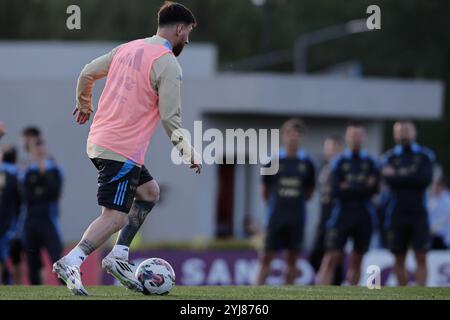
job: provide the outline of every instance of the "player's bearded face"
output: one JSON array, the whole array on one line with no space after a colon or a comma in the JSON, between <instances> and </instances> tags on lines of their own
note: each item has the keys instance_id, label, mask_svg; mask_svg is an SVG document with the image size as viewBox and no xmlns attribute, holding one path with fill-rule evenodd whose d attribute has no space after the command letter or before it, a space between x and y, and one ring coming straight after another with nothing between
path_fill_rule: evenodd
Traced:
<instances>
[{"instance_id":1,"label":"player's bearded face","mask_svg":"<svg viewBox=\"0 0 450 320\"><path fill-rule=\"evenodd\" d=\"M296 129L288 127L289 128L284 128L282 131L282 142L286 149L295 149L299 148L301 141L301 136L299 132Z\"/></svg>"},{"instance_id":2,"label":"player's bearded face","mask_svg":"<svg viewBox=\"0 0 450 320\"><path fill-rule=\"evenodd\" d=\"M189 25L181 24L177 27L177 37L179 41L173 45L173 49L172 50L175 56L179 56L184 48L185 45L189 43L189 35L193 28L193 25Z\"/></svg>"},{"instance_id":3,"label":"player's bearded face","mask_svg":"<svg viewBox=\"0 0 450 320\"><path fill-rule=\"evenodd\" d=\"M346 142L349 148L353 150L358 150L362 148L365 138L366 134L364 129L361 127L356 127L350 126L352 127L347 128L346 135Z\"/></svg>"},{"instance_id":4,"label":"player's bearded face","mask_svg":"<svg viewBox=\"0 0 450 320\"><path fill-rule=\"evenodd\" d=\"M415 140L416 136L416 132L415 128L412 124L408 123L396 123L394 126L394 140L398 143L399 143L403 145L407 145L411 144L411 142Z\"/></svg>"}]
</instances>

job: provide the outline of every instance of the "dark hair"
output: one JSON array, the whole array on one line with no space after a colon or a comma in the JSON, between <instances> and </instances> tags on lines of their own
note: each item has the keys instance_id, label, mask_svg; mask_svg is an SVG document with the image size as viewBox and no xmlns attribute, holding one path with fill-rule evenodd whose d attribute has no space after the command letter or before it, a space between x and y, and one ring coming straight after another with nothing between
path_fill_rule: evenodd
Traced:
<instances>
[{"instance_id":1,"label":"dark hair","mask_svg":"<svg viewBox=\"0 0 450 320\"><path fill-rule=\"evenodd\" d=\"M403 118L399 119L395 122L402 123L412 123L414 122L410 119L406 118Z\"/></svg>"},{"instance_id":2,"label":"dark hair","mask_svg":"<svg viewBox=\"0 0 450 320\"><path fill-rule=\"evenodd\" d=\"M414 122L410 119L404 118L405 119L400 119L394 122L396 123L393 124L410 124L415 127L415 126Z\"/></svg>"},{"instance_id":3,"label":"dark hair","mask_svg":"<svg viewBox=\"0 0 450 320\"><path fill-rule=\"evenodd\" d=\"M41 135L41 130L39 128L32 126L31 126L24 128L22 131L22 135L27 136L40 137Z\"/></svg>"},{"instance_id":4,"label":"dark hair","mask_svg":"<svg viewBox=\"0 0 450 320\"><path fill-rule=\"evenodd\" d=\"M181 4L175 2L167 1L161 6L158 12L158 26L164 26L179 23L192 24L196 25L196 20L192 12L188 8Z\"/></svg>"},{"instance_id":5,"label":"dark hair","mask_svg":"<svg viewBox=\"0 0 450 320\"><path fill-rule=\"evenodd\" d=\"M285 130L287 128L292 128L301 134L305 132L306 131L306 127L304 123L301 119L297 118L292 118L283 123L283 124L281 128L281 131Z\"/></svg>"},{"instance_id":6,"label":"dark hair","mask_svg":"<svg viewBox=\"0 0 450 320\"><path fill-rule=\"evenodd\" d=\"M350 120L347 124L347 128L350 127L359 127L363 128L365 127L363 123L364 122L362 122L358 120Z\"/></svg>"},{"instance_id":7,"label":"dark hair","mask_svg":"<svg viewBox=\"0 0 450 320\"><path fill-rule=\"evenodd\" d=\"M329 136L325 139L328 140L330 140L337 144L342 145L344 145L344 140L341 135L336 134L334 134Z\"/></svg>"},{"instance_id":8,"label":"dark hair","mask_svg":"<svg viewBox=\"0 0 450 320\"><path fill-rule=\"evenodd\" d=\"M17 151L15 147L11 146L4 149L2 156L2 161L8 163L15 164L17 161Z\"/></svg>"}]
</instances>

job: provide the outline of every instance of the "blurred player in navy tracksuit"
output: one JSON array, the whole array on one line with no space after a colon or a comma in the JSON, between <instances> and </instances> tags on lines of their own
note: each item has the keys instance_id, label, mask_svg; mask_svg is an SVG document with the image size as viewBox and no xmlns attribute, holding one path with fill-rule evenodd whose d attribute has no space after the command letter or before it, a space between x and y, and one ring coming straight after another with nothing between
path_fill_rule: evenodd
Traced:
<instances>
[{"instance_id":1,"label":"blurred player in navy tracksuit","mask_svg":"<svg viewBox=\"0 0 450 320\"><path fill-rule=\"evenodd\" d=\"M2 149L2 161L0 164L0 282L1 284L5 274L9 274L5 268L5 263L9 255L9 244L12 234L12 230L14 223L17 218L20 211L20 194L18 176L18 170L16 164L17 157L16 150L14 147L9 146Z\"/></svg>"},{"instance_id":2,"label":"blurred player in navy tracksuit","mask_svg":"<svg viewBox=\"0 0 450 320\"><path fill-rule=\"evenodd\" d=\"M261 266L255 282L259 285L264 284L270 272L270 263L278 251L284 250L286 263L285 284L293 284L297 274L296 262L302 245L305 216L305 203L312 195L315 185L315 169L313 163L300 146L304 128L303 122L297 119L291 119L284 123L281 129L281 137L283 148L279 155L279 171L274 175L263 175L263 196L268 205L268 219L266 229L265 247L260 260Z\"/></svg>"},{"instance_id":3,"label":"blurred player in navy tracksuit","mask_svg":"<svg viewBox=\"0 0 450 320\"><path fill-rule=\"evenodd\" d=\"M24 226L24 243L27 255L29 279L31 284L37 285L42 283L41 274L42 263L41 260L41 249L45 248L49 255L52 263L61 258L63 249L61 236L59 230L58 216L59 214L58 204L62 189L63 180L61 172L57 165L48 155L46 146L40 137L39 139L30 144L30 155L32 161L27 168L23 177L24 200L26 207L26 216Z\"/></svg>"},{"instance_id":4,"label":"blurred player in navy tracksuit","mask_svg":"<svg viewBox=\"0 0 450 320\"><path fill-rule=\"evenodd\" d=\"M395 264L394 269L399 285L407 285L408 279L405 264L407 250L411 246L414 251L417 268L415 276L416 282L420 285L426 285L427 276L426 255L430 245L430 229L426 201L426 191L432 180L435 157L432 151L416 143L416 129L412 121L399 121L394 124L393 133L394 139L397 144L394 148L386 152L383 158L383 165L382 174L385 182L389 188L390 194L389 200L386 206L384 224L386 231L386 244L395 256Z\"/></svg>"},{"instance_id":5,"label":"blurred player in navy tracksuit","mask_svg":"<svg viewBox=\"0 0 450 320\"><path fill-rule=\"evenodd\" d=\"M376 212L372 202L373 195L377 193L379 188L379 170L376 161L362 148L366 137L366 132L362 124L355 122L347 126L345 139L348 147L344 153L334 159L331 170L334 200L331 215L326 224L325 254L317 278L320 285L332 285L336 268L341 262L343 251L349 238L353 239L353 246L346 277L347 282L351 285L355 285L359 283L362 258L369 248L373 228L376 224Z\"/></svg>"},{"instance_id":6,"label":"blurred player in navy tracksuit","mask_svg":"<svg viewBox=\"0 0 450 320\"><path fill-rule=\"evenodd\" d=\"M20 210L19 214L13 221L13 225L9 233L11 235L9 243L9 256L12 267L12 276L14 285L22 283L22 270L21 266L22 262L22 258L25 254L23 239L23 229L25 214L24 210ZM31 146L36 143L37 140L41 138L42 134L40 129L35 126L27 126L22 131L21 138L24 150L28 158L19 160L20 163L19 168L27 167L32 161L30 154Z\"/></svg>"},{"instance_id":7,"label":"blurred player in navy tracksuit","mask_svg":"<svg viewBox=\"0 0 450 320\"><path fill-rule=\"evenodd\" d=\"M330 218L333 208L333 203L334 201L332 191L333 186L332 184L331 165L334 158L343 152L344 144L343 138L339 136L330 136L324 140L323 149L326 163L322 167L318 176L318 186L320 194L320 216L313 248L309 257L310 262L316 273L319 270L325 251L326 222ZM343 279L342 268L342 263L336 269L336 270L333 282L336 285L340 285Z\"/></svg>"}]
</instances>

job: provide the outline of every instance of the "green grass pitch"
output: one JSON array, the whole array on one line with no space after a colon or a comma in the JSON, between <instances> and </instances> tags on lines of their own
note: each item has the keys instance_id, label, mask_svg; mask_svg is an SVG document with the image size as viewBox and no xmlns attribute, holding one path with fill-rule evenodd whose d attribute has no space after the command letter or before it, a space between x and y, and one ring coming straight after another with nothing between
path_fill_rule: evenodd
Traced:
<instances>
[{"instance_id":1,"label":"green grass pitch","mask_svg":"<svg viewBox=\"0 0 450 320\"><path fill-rule=\"evenodd\" d=\"M427 300L443 299L450 300L450 288L393 287L387 287L372 290L362 287L284 286L277 287L271 286L254 287L248 286L204 286L200 287L176 286L167 296L147 296L129 291L121 287L107 286L86 287L91 296L85 297L74 296L63 286L56 287L52 286L0 286L0 300L10 299L25 300L29 299L48 300L131 300L145 299L158 300L179 299L194 300L198 299L205 300L209 299L218 300L270 300L274 299L283 300L313 300L317 299L334 300Z\"/></svg>"}]
</instances>

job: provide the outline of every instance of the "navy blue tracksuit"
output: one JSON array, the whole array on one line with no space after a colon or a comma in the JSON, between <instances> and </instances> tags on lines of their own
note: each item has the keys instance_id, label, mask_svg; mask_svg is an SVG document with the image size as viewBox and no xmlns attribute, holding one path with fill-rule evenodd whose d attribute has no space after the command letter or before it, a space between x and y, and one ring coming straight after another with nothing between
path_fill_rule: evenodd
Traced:
<instances>
[{"instance_id":1,"label":"navy blue tracksuit","mask_svg":"<svg viewBox=\"0 0 450 320\"><path fill-rule=\"evenodd\" d=\"M297 156L292 158L288 158L282 149L279 156L279 171L274 175L263 176L263 182L269 190L267 228L267 232L265 242L265 251L276 251L284 249L294 251L300 251L302 242L305 216L305 202L315 186L315 169L312 161L302 150L298 151Z\"/></svg>"},{"instance_id":2,"label":"navy blue tracksuit","mask_svg":"<svg viewBox=\"0 0 450 320\"><path fill-rule=\"evenodd\" d=\"M14 220L18 217L20 210L20 205L21 201L18 178L18 172L17 167L13 164L4 162L0 164L0 264L6 260L8 256L10 235L8 234L12 227Z\"/></svg>"},{"instance_id":3,"label":"navy blue tracksuit","mask_svg":"<svg viewBox=\"0 0 450 320\"><path fill-rule=\"evenodd\" d=\"M30 283L34 285L42 283L40 272L42 265L40 253L41 249L45 248L48 252L50 259L54 262L61 258L63 248L59 230L58 217L58 203L62 189L62 175L60 170L52 160L47 160L45 164L45 172L41 172L36 164L31 164L26 171L23 178L24 194L24 198L26 206L26 216L24 226L25 247L27 255Z\"/></svg>"},{"instance_id":4,"label":"navy blue tracksuit","mask_svg":"<svg viewBox=\"0 0 450 320\"><path fill-rule=\"evenodd\" d=\"M428 216L426 202L426 190L432 181L435 157L433 152L417 143L414 143L409 146L398 145L394 148L386 152L383 158L383 166L393 166L396 175L383 177L389 188L388 193L388 199L385 209L384 225L386 233L386 244L393 253L405 253L410 245L416 250L421 251L425 251L429 248L430 242L430 234Z\"/></svg>"},{"instance_id":5,"label":"navy blue tracksuit","mask_svg":"<svg viewBox=\"0 0 450 320\"><path fill-rule=\"evenodd\" d=\"M379 186L379 169L375 160L364 151L354 152L347 150L344 153L336 157L333 161L332 167L333 209L331 215L326 224L327 229L326 233L325 246L327 251L336 250L343 250L349 237L354 241L354 251L362 254L367 251L371 241L372 230L376 224L376 213L371 199L374 194L378 192ZM374 180L374 184L369 185L369 179Z\"/></svg>"}]
</instances>

